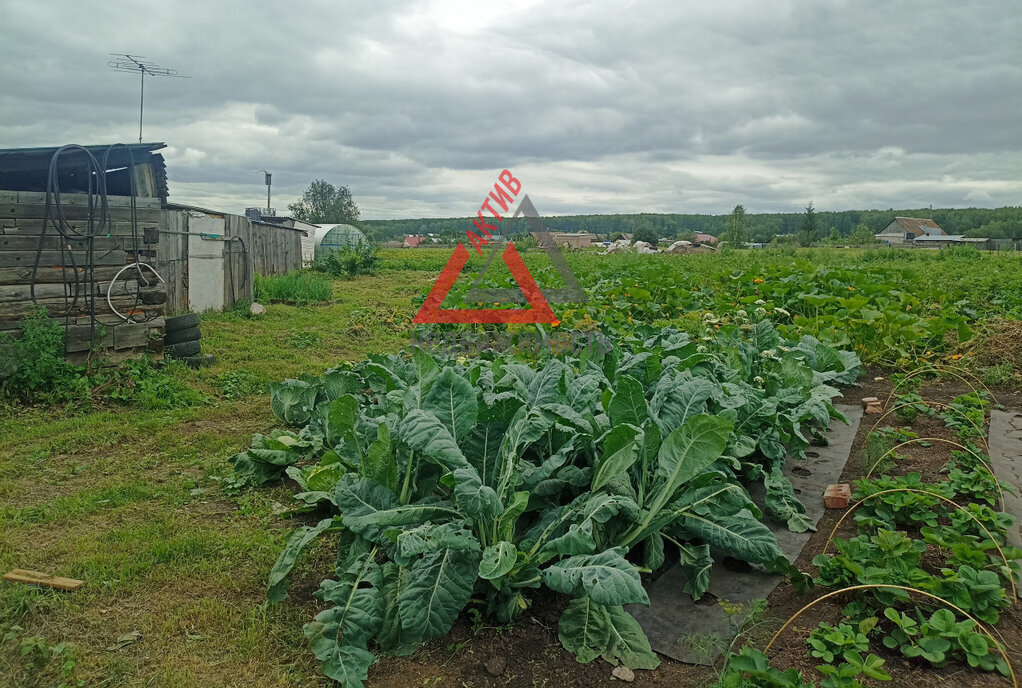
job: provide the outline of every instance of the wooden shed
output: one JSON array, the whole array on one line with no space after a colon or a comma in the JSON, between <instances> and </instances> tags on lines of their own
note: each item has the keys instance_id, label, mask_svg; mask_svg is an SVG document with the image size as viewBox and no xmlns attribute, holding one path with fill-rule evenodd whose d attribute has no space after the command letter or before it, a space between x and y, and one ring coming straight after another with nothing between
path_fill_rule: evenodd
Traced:
<instances>
[{"instance_id":1,"label":"wooden shed","mask_svg":"<svg viewBox=\"0 0 1022 688\"><path fill-rule=\"evenodd\" d=\"M158 151L166 146L162 142L123 145L0 150L0 331L18 336L23 318L40 308L65 327L68 359L81 361L97 348L132 354L146 349L161 353L165 315L190 311L219 310L253 297L254 274L282 274L301 267L301 233L288 228L251 221L245 217L168 202L166 166Z\"/></svg>"}]
</instances>

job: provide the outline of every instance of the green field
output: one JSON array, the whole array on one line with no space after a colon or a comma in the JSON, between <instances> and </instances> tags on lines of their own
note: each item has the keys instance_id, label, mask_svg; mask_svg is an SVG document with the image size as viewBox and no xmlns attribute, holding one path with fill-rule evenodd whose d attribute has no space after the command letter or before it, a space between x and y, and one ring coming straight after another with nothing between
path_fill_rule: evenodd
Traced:
<instances>
[{"instance_id":1,"label":"green field","mask_svg":"<svg viewBox=\"0 0 1022 688\"><path fill-rule=\"evenodd\" d=\"M291 511L293 490L279 483L257 488L235 487L230 457L249 446L252 436L281 426L269 407L268 384L405 349L412 333L411 320L449 255L445 250L383 251L381 274L333 281L331 302L301 306L270 303L264 316L225 313L202 318L203 347L218 363L196 371L176 367L173 374L204 397L198 405L156 410L98 400L89 410L7 405L0 414L0 569L32 569L85 580L85 588L70 594L5 583L0 586L0 686L327 686L301 629L325 604L311 596L336 558L336 545L317 540L297 565L288 602L267 604L266 581L288 533L308 519ZM853 351L876 377L933 363L960 366L996 391L1016 389L1022 372L1022 255L953 251L812 250L735 251L716 255L654 256L567 253L567 260L589 294L589 304L556 306L562 329L600 330L619 341L639 341L667 327L697 337L746 336L761 322L771 322L783 339L795 343L807 334L834 349ZM558 286L559 279L542 252L524 255L540 286ZM496 266L486 285L511 286L510 278ZM467 286L465 279L444 304L450 307ZM479 270L483 259L474 256L466 271Z\"/></svg>"}]
</instances>

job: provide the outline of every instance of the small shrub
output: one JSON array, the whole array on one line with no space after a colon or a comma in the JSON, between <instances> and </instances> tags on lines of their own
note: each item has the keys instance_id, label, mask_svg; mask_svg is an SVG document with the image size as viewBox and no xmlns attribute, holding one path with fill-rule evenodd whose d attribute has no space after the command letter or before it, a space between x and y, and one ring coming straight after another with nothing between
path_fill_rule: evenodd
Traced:
<instances>
[{"instance_id":1,"label":"small shrub","mask_svg":"<svg viewBox=\"0 0 1022 688\"><path fill-rule=\"evenodd\" d=\"M285 342L287 346L297 349L308 349L313 348L319 344L321 337L318 333L309 331L300 331L291 334Z\"/></svg>"},{"instance_id":2,"label":"small shrub","mask_svg":"<svg viewBox=\"0 0 1022 688\"><path fill-rule=\"evenodd\" d=\"M81 403L88 400L90 387L86 369L65 361L65 348L64 329L55 321L50 319L44 308L39 308L22 321L23 332L21 339L15 339L8 335L0 335L0 398L31 403L43 402L52 404Z\"/></svg>"},{"instance_id":3,"label":"small shrub","mask_svg":"<svg viewBox=\"0 0 1022 688\"><path fill-rule=\"evenodd\" d=\"M511 237L515 246L518 251L534 250L539 249L539 241L531 234L526 234L528 235Z\"/></svg>"},{"instance_id":4,"label":"small shrub","mask_svg":"<svg viewBox=\"0 0 1022 688\"><path fill-rule=\"evenodd\" d=\"M203 402L203 396L173 373L184 366L178 362L160 367L147 358L126 360L115 366L93 365L93 372L65 361L64 329L41 309L24 319L22 339L0 336L0 400L28 403L39 403L86 408L95 399L104 399L144 409L164 409L195 405Z\"/></svg>"},{"instance_id":5,"label":"small shrub","mask_svg":"<svg viewBox=\"0 0 1022 688\"><path fill-rule=\"evenodd\" d=\"M268 382L251 371L242 369L225 373L218 377L216 383L221 395L227 399L237 399L267 392Z\"/></svg>"},{"instance_id":6,"label":"small shrub","mask_svg":"<svg viewBox=\"0 0 1022 688\"><path fill-rule=\"evenodd\" d=\"M352 279L358 275L375 275L378 271L380 266L379 249L370 244L360 244L323 254L314 261L313 269L336 278Z\"/></svg>"},{"instance_id":7,"label":"small shrub","mask_svg":"<svg viewBox=\"0 0 1022 688\"><path fill-rule=\"evenodd\" d=\"M1004 363L991 366L983 370L982 377L983 383L989 386L997 386L1006 385L1012 382L1014 378L1014 370L1011 363Z\"/></svg>"},{"instance_id":8,"label":"small shrub","mask_svg":"<svg viewBox=\"0 0 1022 688\"><path fill-rule=\"evenodd\" d=\"M948 246L940 249L937 256L938 260L948 261L965 259L968 260L977 260L982 258L981 252L973 246L964 245L960 246Z\"/></svg>"},{"instance_id":9,"label":"small shrub","mask_svg":"<svg viewBox=\"0 0 1022 688\"><path fill-rule=\"evenodd\" d=\"M184 364L180 362L169 362L159 367L146 357L141 359L129 359L114 367L102 370L94 377L93 382L99 391L104 389L106 398L134 407L149 410L179 408L199 405L205 401L201 393L187 385L184 380L176 376L175 372L184 370Z\"/></svg>"},{"instance_id":10,"label":"small shrub","mask_svg":"<svg viewBox=\"0 0 1022 688\"><path fill-rule=\"evenodd\" d=\"M286 303L296 305L302 305L329 301L332 297L332 288L330 282L322 277L307 271L297 271L285 275L273 276L255 275L255 296L257 301Z\"/></svg>"}]
</instances>

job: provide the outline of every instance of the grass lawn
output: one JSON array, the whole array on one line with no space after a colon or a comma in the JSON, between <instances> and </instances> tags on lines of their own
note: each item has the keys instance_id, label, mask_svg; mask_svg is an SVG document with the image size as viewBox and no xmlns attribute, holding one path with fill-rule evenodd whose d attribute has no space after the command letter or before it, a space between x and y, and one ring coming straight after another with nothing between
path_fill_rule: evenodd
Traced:
<instances>
[{"instance_id":1,"label":"grass lawn","mask_svg":"<svg viewBox=\"0 0 1022 688\"><path fill-rule=\"evenodd\" d=\"M428 287L436 273L404 271L334 283L334 301L328 305L301 307L271 304L259 319L227 314L203 318L204 350L218 356L214 367L180 373L209 397L209 403L195 408L157 411L105 407L86 414L34 408L0 419L0 569L25 568L82 579L87 584L75 593L59 593L24 585L0 584L0 674L0 686L73 686L81 679L91 686L310 686L326 684L300 630L313 613L309 594L294 596L299 602L269 607L265 604L266 576L294 523L278 514L291 498L287 489L250 491L235 497L224 494L217 479L230 473L229 457L248 444L254 432L266 432L275 426L264 384L304 373L317 374L341 360L357 360L369 353L394 351L408 343L407 322L415 313L410 297ZM136 630L140 640L114 647ZM43 661L63 643L57 659ZM68 677L61 679L61 665L66 662ZM307 593L319 585L310 579Z\"/></svg>"}]
</instances>

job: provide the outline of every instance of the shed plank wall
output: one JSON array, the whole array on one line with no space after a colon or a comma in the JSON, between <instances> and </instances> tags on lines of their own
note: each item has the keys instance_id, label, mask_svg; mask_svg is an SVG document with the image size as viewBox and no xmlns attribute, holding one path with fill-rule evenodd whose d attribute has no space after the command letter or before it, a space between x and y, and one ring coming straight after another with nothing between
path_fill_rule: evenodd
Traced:
<instances>
[{"instance_id":1,"label":"shed plank wall","mask_svg":"<svg viewBox=\"0 0 1022 688\"><path fill-rule=\"evenodd\" d=\"M165 315L189 311L188 237L189 211L164 209L159 198L136 198L137 237L132 236L130 196L107 197L108 219L100 235L93 239L93 272L87 285L85 241L65 241L48 221L44 230L45 193L0 190L0 331L19 337L23 317L39 305L66 328L69 359L84 357L94 336L98 344L122 353L147 347L162 352L161 339ZM253 300L254 274L279 275L301 268L301 231L253 222L242 216L225 214L224 305L228 308L238 301ZM148 283L140 283L134 270L124 271L110 296L114 306L123 313L134 308L145 323L125 323L107 304L107 286L121 268L137 261L151 264L165 281L161 283L144 270ZM61 203L64 218L77 232L88 232L88 200L85 194L62 194ZM93 311L100 332L94 331L89 311ZM62 247L70 245L74 266ZM41 242L43 248L36 268L36 256ZM35 302L30 284L35 283Z\"/></svg>"},{"instance_id":2,"label":"shed plank wall","mask_svg":"<svg viewBox=\"0 0 1022 688\"><path fill-rule=\"evenodd\" d=\"M40 307L66 328L69 358L76 359L86 355L94 338L97 344L116 351L128 351L147 346L150 339L162 335L167 289L153 278L149 284L139 283L136 272L129 270L121 275L107 299L107 291L111 281L124 266L137 261L150 262L157 258L156 246L144 244L143 237L146 227L157 228L160 214L159 199L136 199L137 236L132 236L130 198L109 196L107 222L92 241L93 271L86 270L88 241L74 238L75 232L89 232L88 196L81 194L62 194L61 199L62 214L70 226L70 240L60 237L51 221L44 224L46 194L40 192L0 191L0 331L19 337L22 318ZM125 323L111 308L110 303L122 313L134 312L141 323Z\"/></svg>"}]
</instances>

